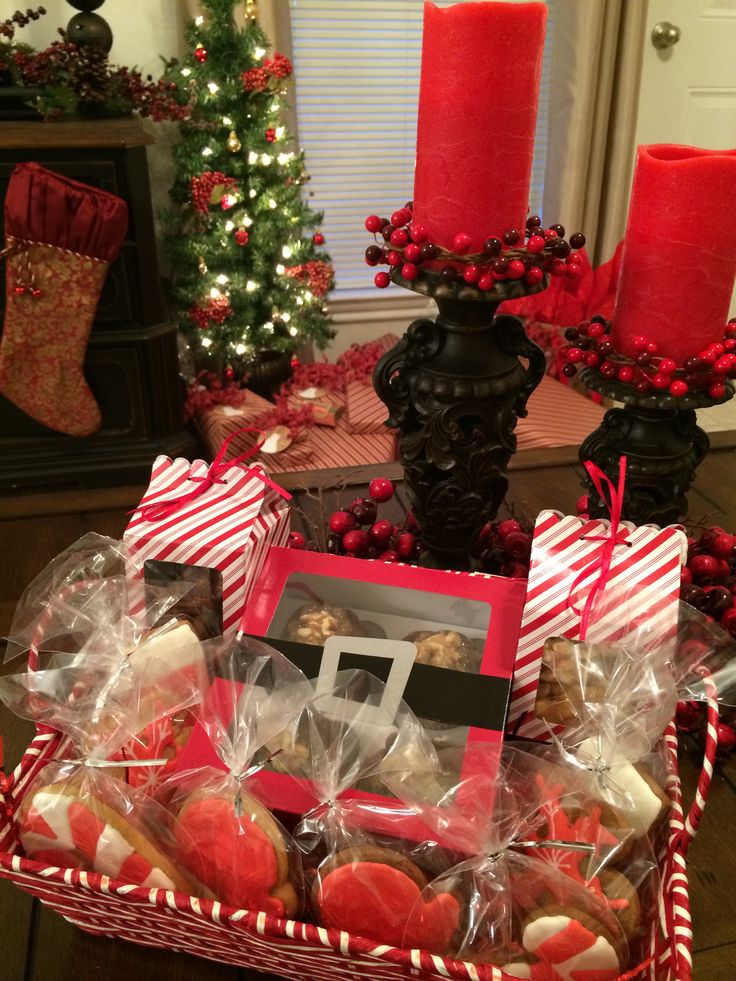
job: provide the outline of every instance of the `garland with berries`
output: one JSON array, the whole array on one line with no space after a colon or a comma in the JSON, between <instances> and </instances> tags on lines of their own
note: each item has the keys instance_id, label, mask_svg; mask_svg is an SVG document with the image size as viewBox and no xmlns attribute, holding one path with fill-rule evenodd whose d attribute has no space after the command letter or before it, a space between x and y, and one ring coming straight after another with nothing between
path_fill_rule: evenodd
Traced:
<instances>
[{"instance_id":1,"label":"garland with berries","mask_svg":"<svg viewBox=\"0 0 736 981\"><path fill-rule=\"evenodd\" d=\"M544 230L540 216L528 217L524 235L517 229L506 230L500 239L491 235L485 240L482 253L470 253L471 237L463 232L455 235L451 251L430 241L426 227L413 221L413 202L408 202L405 206L393 213L390 220L376 215L369 215L365 221L366 230L373 233L376 243L365 250L365 261L370 267L384 264L399 271L404 281L416 280L423 265L432 263L446 282L453 282L459 278L485 292L493 290L497 282L523 280L528 286L539 286L547 274L574 279L581 275L581 259L577 252L585 246L585 236L578 231L566 239L564 227L557 222ZM389 273L382 271L375 274L374 283L379 288L386 288L392 280ZM378 244L380 235L385 245Z\"/></svg>"}]
</instances>

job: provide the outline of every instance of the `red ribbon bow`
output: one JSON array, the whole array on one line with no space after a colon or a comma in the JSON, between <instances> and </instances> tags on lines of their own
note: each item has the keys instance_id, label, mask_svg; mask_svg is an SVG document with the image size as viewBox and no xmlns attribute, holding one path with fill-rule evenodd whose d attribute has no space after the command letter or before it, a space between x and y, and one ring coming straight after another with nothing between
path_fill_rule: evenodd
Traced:
<instances>
[{"instance_id":1,"label":"red ribbon bow","mask_svg":"<svg viewBox=\"0 0 736 981\"><path fill-rule=\"evenodd\" d=\"M607 534L596 536L585 536L587 540L605 542L604 546L600 553L578 574L570 588L568 602L575 613L581 617L580 640L585 641L594 603L606 585L616 545L627 544L627 529L620 529L626 474L626 457L622 456L619 463L618 485L616 486L602 470L590 461L585 462L585 467L598 494L608 508L610 515L610 527ZM572 600L572 595L584 580L598 570L598 577L591 588L581 613Z\"/></svg>"},{"instance_id":2,"label":"red ribbon bow","mask_svg":"<svg viewBox=\"0 0 736 981\"><path fill-rule=\"evenodd\" d=\"M206 474L199 476L190 476L190 480L196 482L196 487L186 494L168 500L149 503L144 498L133 513L140 511L144 520L151 521L165 519L185 505L195 500L217 483L226 483L221 477L229 468L241 464L260 450L266 440L261 430L248 427L243 427L230 434L224 441ZM229 446L234 437L244 432L253 432L261 437L260 441L244 453L225 463L225 457ZM291 500L291 495L262 472L246 467L242 468L274 490L286 500Z\"/></svg>"}]
</instances>

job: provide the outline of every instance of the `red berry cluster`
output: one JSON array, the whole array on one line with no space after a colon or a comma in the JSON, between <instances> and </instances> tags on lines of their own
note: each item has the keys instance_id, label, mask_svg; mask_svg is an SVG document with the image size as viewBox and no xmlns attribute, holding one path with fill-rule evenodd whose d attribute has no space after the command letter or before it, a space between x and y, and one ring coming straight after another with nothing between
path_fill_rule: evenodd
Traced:
<instances>
[{"instance_id":1,"label":"red berry cluster","mask_svg":"<svg viewBox=\"0 0 736 981\"><path fill-rule=\"evenodd\" d=\"M565 337L571 343L562 350L566 361L561 370L566 377L575 376L578 364L596 370L605 378L632 385L639 394L644 395L665 391L676 397L683 397L694 391L707 391L710 398L719 399L726 394L725 381L727 377L736 378L736 317L726 325L723 341L711 344L697 355L686 358L680 368L672 358L659 355L657 345L642 334L632 339L632 346L637 353L632 361L614 351L610 336L610 326L599 316L566 330Z\"/></svg>"},{"instance_id":2,"label":"red berry cluster","mask_svg":"<svg viewBox=\"0 0 736 981\"><path fill-rule=\"evenodd\" d=\"M293 70L291 61L287 57L275 52L273 59L264 59L262 66L251 69L242 73L241 78L245 91L257 91L274 90L278 88L278 82L290 76Z\"/></svg>"},{"instance_id":3,"label":"red berry cluster","mask_svg":"<svg viewBox=\"0 0 736 981\"><path fill-rule=\"evenodd\" d=\"M0 36L3 36L10 40L14 38L16 27L25 27L32 21L38 20L42 16L46 14L46 10L42 5L35 9L29 8L26 10L25 14L21 11L17 11L10 17L0 23Z\"/></svg>"},{"instance_id":4,"label":"red berry cluster","mask_svg":"<svg viewBox=\"0 0 736 981\"><path fill-rule=\"evenodd\" d=\"M383 561L398 562L410 562L416 559L419 553L419 543L416 533L416 523L410 514L400 526L388 520L378 518L378 505L392 499L394 492L393 484L386 478L380 477L370 481L368 498L356 498L347 509L335 511L329 519L329 532L327 540L327 553L363 558L375 558Z\"/></svg>"},{"instance_id":5,"label":"red berry cluster","mask_svg":"<svg viewBox=\"0 0 736 981\"><path fill-rule=\"evenodd\" d=\"M720 623L736 639L736 537L717 525L703 530L699 537L691 537L688 541L688 559L681 576L681 599Z\"/></svg>"},{"instance_id":6,"label":"red berry cluster","mask_svg":"<svg viewBox=\"0 0 736 981\"><path fill-rule=\"evenodd\" d=\"M266 141L272 143L276 141L277 137L276 130L273 128L267 128L265 131L265 137Z\"/></svg>"},{"instance_id":7,"label":"red berry cluster","mask_svg":"<svg viewBox=\"0 0 736 981\"><path fill-rule=\"evenodd\" d=\"M222 296L208 299L204 305L194 305L189 308L188 315L198 328L204 330L213 325L222 325L226 319L233 315L233 310L226 297Z\"/></svg>"},{"instance_id":8,"label":"red berry cluster","mask_svg":"<svg viewBox=\"0 0 736 981\"><path fill-rule=\"evenodd\" d=\"M428 262L448 261L440 270L442 278L451 283L460 278L484 291L491 291L498 281L522 280L531 286L541 282L545 273L576 278L581 274L580 259L576 251L585 245L585 236L581 233L574 233L567 242L563 225L555 224L543 230L539 216L531 216L526 222L526 244L523 235L518 229L509 229L499 238L492 236L486 239L481 253L470 254L471 237L463 232L455 236L451 251L429 241L428 231L423 225L413 222L413 202L408 202L404 207L393 213L390 220L371 214L365 221L366 230L384 239L384 245L375 244L366 248L365 257L368 266L383 264L400 269L403 279L411 281L417 278L421 265ZM374 280L376 287L385 288L390 282L389 272L377 272Z\"/></svg>"},{"instance_id":9,"label":"red berry cluster","mask_svg":"<svg viewBox=\"0 0 736 981\"><path fill-rule=\"evenodd\" d=\"M285 275L299 280L305 284L315 296L322 297L328 293L331 287L334 275L334 270L332 265L322 260L312 260L305 263L285 268Z\"/></svg>"},{"instance_id":10,"label":"red berry cluster","mask_svg":"<svg viewBox=\"0 0 736 981\"><path fill-rule=\"evenodd\" d=\"M217 193L223 195L225 191L233 191L237 189L237 183L233 178L217 171L206 171L199 175L191 178L190 182L192 201L195 211L206 214L212 202L214 188L223 189Z\"/></svg>"},{"instance_id":11,"label":"red berry cluster","mask_svg":"<svg viewBox=\"0 0 736 981\"><path fill-rule=\"evenodd\" d=\"M483 571L512 578L527 578L532 544L532 534L530 529L525 529L517 519L507 519L500 522L486 524L481 532L476 553L480 558Z\"/></svg>"}]
</instances>

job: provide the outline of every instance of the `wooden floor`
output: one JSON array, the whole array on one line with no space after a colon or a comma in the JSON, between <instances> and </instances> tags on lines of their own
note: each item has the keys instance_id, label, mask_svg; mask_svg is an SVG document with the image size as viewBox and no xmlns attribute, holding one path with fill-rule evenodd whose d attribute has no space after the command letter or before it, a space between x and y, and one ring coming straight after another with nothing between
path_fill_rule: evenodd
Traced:
<instances>
[{"instance_id":1,"label":"wooden floor","mask_svg":"<svg viewBox=\"0 0 736 981\"><path fill-rule=\"evenodd\" d=\"M90 937L6 882L0 881L0 981L124 981L145 977L163 981L253 981L274 976L120 942ZM88 529L119 536L127 521L125 512L138 502L142 488L124 488L113 491L26 495L0 499L0 635L7 630L14 605L23 588L50 558ZM736 762L727 762L716 774L701 832L693 847L689 862L695 941L695 977L707 981L734 981L736 977ZM518 516L532 518L545 506L572 514L581 491L579 468L573 464L574 454L531 451L516 458L506 507ZM690 497L689 520L693 523L718 523L736 531L736 457L732 449L714 449L702 466ZM337 496L348 502L360 493L360 486L378 472L398 477L397 465L339 473L327 471L284 478L283 483L296 491L300 509L295 528L306 519L309 525L323 508L330 512ZM0 709L0 727L5 739L6 765L14 766L30 737L30 727ZM681 766L687 800L691 798L699 770L699 752L695 744L682 747ZM726 446L729 441L713 439L715 446Z\"/></svg>"}]
</instances>

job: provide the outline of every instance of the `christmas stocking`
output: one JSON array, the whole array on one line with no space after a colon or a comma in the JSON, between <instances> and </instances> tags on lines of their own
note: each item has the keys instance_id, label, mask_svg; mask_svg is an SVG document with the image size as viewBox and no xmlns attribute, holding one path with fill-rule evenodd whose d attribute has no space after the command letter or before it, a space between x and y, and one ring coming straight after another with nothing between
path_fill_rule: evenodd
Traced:
<instances>
[{"instance_id":1,"label":"christmas stocking","mask_svg":"<svg viewBox=\"0 0 736 981\"><path fill-rule=\"evenodd\" d=\"M84 378L83 367L89 334L108 267L118 254L127 229L127 206L120 198L29 163L18 165L13 172L5 201L6 312L0 344L0 392L35 420L50 428L72 436L87 436L100 428L100 410Z\"/></svg>"}]
</instances>

